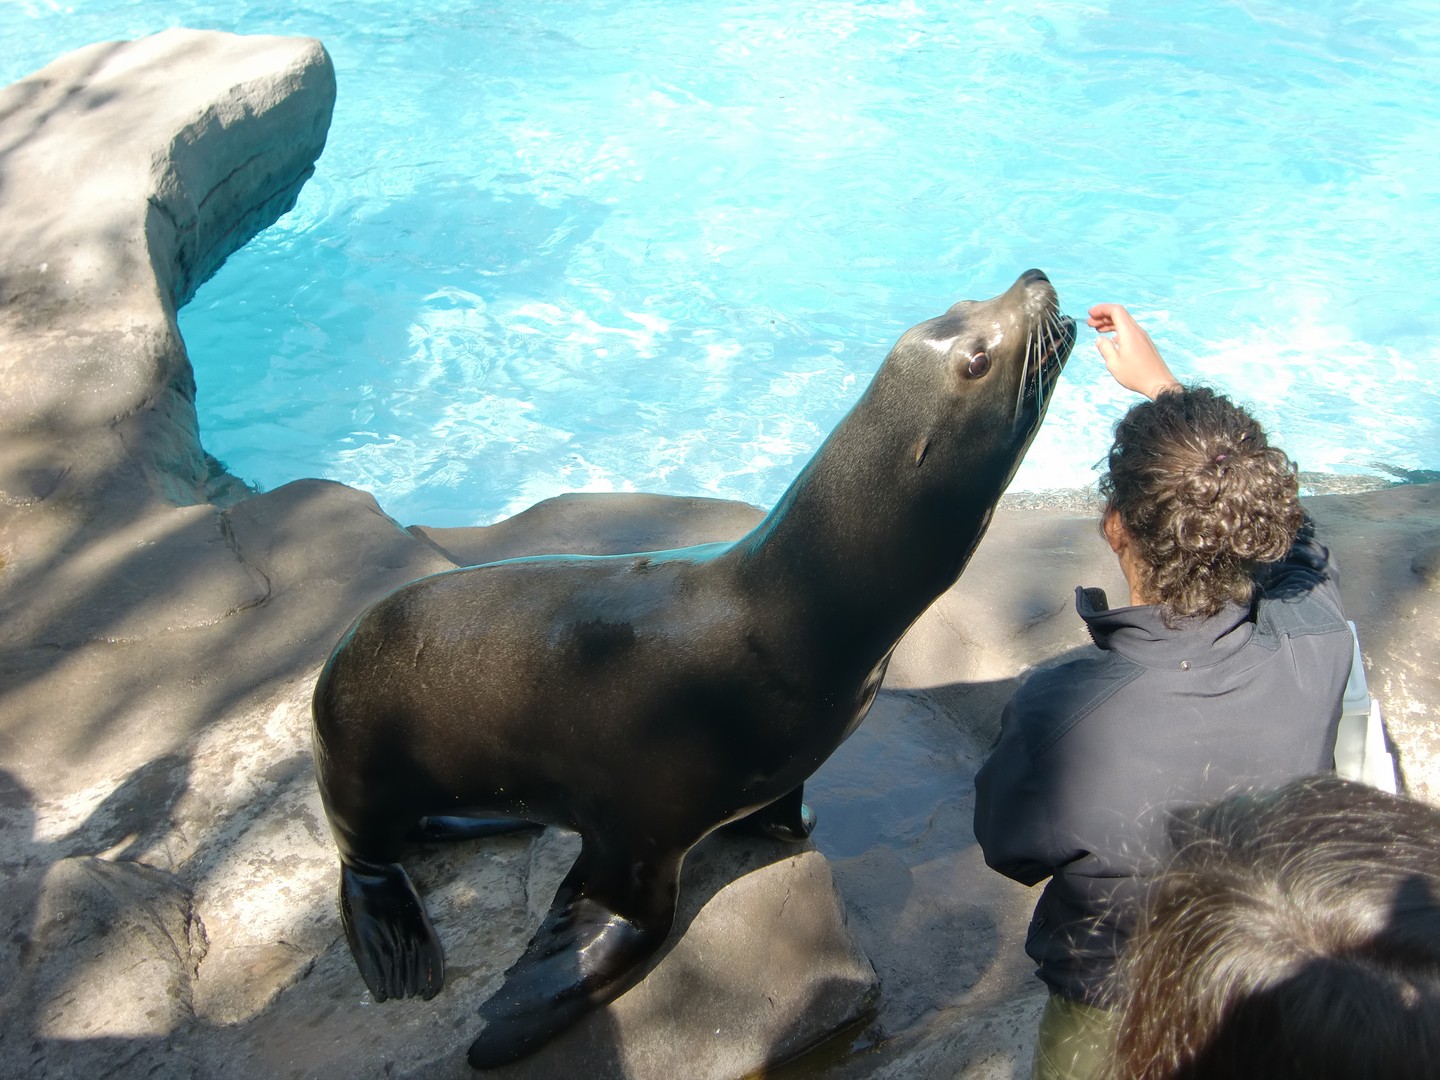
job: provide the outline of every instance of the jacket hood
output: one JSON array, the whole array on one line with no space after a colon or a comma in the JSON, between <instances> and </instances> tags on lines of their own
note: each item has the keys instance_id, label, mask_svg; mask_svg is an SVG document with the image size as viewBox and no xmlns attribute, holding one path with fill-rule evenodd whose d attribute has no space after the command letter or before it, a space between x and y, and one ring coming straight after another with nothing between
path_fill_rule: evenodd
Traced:
<instances>
[{"instance_id":1,"label":"jacket hood","mask_svg":"<svg viewBox=\"0 0 1440 1080\"><path fill-rule=\"evenodd\" d=\"M1173 668L1185 664L1191 667L1202 667L1221 662L1238 651L1251 639L1255 628L1251 607L1228 603L1214 617L1185 619L1173 628L1165 625L1159 605L1143 605L1110 609L1104 589L1076 587L1076 610L1085 623L1096 646L1105 651L1115 651L1133 662L1149 667Z\"/></svg>"}]
</instances>

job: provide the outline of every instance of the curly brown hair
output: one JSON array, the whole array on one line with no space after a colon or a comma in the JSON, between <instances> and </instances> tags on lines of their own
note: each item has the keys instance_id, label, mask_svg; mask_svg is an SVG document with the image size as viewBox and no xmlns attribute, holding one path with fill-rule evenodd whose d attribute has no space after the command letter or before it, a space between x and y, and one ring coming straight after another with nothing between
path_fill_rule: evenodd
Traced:
<instances>
[{"instance_id":1,"label":"curly brown hair","mask_svg":"<svg viewBox=\"0 0 1440 1080\"><path fill-rule=\"evenodd\" d=\"M1167 625L1187 617L1215 615L1228 600L1245 606L1253 599L1257 569L1286 555L1303 521L1295 466L1279 448L1270 446L1263 428L1243 409L1206 386L1174 388L1131 408L1117 424L1100 491L1123 524L1135 548L1142 592L1160 605Z\"/></svg>"}]
</instances>

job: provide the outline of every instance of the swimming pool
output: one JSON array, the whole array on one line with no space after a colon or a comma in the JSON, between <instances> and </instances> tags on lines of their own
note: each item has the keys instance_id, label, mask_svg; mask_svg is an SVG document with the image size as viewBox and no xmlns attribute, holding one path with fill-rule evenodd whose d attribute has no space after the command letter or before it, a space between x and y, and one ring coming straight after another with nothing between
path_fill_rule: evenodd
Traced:
<instances>
[{"instance_id":1,"label":"swimming pool","mask_svg":"<svg viewBox=\"0 0 1440 1080\"><path fill-rule=\"evenodd\" d=\"M1431 294L1440 266L1440 19L1420 0L1379 7L1359 2L1146 4L1135 0L974 4L852 1L808 6L750 2L240 3L27 2L0 5L1 77L14 80L71 47L178 25L319 36L336 61L340 92L328 147L295 210L233 257L180 316L197 377L204 444L239 475L268 488L302 475L328 476L371 490L399 520L442 525L490 522L563 490L637 490L773 501L859 392L899 332L961 298L994 295L1032 264L1049 272L1070 315L1101 299L1131 304L1182 378L1205 378L1250 403L1304 470L1350 475L1436 468L1440 404ZM1085 487L1128 396L1108 381L1085 332L1014 489Z\"/></svg>"}]
</instances>

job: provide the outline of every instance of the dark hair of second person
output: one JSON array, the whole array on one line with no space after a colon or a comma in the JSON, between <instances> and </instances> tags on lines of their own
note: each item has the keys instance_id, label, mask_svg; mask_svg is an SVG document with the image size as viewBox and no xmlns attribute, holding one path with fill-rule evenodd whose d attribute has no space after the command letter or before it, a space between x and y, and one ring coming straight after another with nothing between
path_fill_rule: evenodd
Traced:
<instances>
[{"instance_id":1,"label":"dark hair of second person","mask_svg":"<svg viewBox=\"0 0 1440 1080\"><path fill-rule=\"evenodd\" d=\"M1122 959L1113 1074L1116 1080L1417 1080L1434 1077L1440 1062L1440 809L1330 776L1295 782L1267 795L1234 797L1197 813L1177 829L1178 852L1152 893L1145 918Z\"/></svg>"}]
</instances>

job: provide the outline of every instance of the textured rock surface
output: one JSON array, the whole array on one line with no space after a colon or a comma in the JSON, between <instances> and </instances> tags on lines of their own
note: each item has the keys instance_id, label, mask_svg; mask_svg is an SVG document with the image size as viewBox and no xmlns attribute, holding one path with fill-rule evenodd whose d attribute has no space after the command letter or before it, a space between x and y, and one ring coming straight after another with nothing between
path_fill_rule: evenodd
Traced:
<instances>
[{"instance_id":1,"label":"textured rock surface","mask_svg":"<svg viewBox=\"0 0 1440 1080\"><path fill-rule=\"evenodd\" d=\"M196 436L193 377L175 325L175 312L233 251L290 207L324 145L335 94L333 69L319 42L172 30L135 42L104 43L77 50L0 92L0 328L0 493L11 504L47 499L200 501L212 477Z\"/></svg>"}]
</instances>

